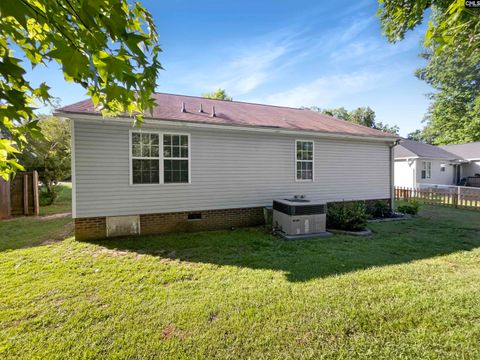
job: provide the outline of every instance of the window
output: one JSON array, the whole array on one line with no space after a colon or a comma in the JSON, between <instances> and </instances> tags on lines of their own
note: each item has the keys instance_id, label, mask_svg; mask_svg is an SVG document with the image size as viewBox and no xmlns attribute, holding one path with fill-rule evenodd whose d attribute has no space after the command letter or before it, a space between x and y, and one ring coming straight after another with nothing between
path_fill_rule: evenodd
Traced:
<instances>
[{"instance_id":1,"label":"window","mask_svg":"<svg viewBox=\"0 0 480 360\"><path fill-rule=\"evenodd\" d=\"M189 135L179 134L143 133L132 132L131 136L132 180L132 184L148 184L171 183L189 183ZM163 177L159 175L163 173Z\"/></svg>"},{"instance_id":2,"label":"window","mask_svg":"<svg viewBox=\"0 0 480 360\"><path fill-rule=\"evenodd\" d=\"M188 136L185 135L163 134L164 180L165 183L189 183L188 158Z\"/></svg>"},{"instance_id":3,"label":"window","mask_svg":"<svg viewBox=\"0 0 480 360\"><path fill-rule=\"evenodd\" d=\"M440 164L440 170L441 172L445 172L446 170L445 171L446 167L446 165L447 164L444 163Z\"/></svg>"},{"instance_id":4,"label":"window","mask_svg":"<svg viewBox=\"0 0 480 360\"><path fill-rule=\"evenodd\" d=\"M430 179L431 177L431 162L429 161L422 161L421 179Z\"/></svg>"},{"instance_id":5,"label":"window","mask_svg":"<svg viewBox=\"0 0 480 360\"><path fill-rule=\"evenodd\" d=\"M313 141L308 141L296 140L296 180L301 181L313 181L314 149L314 145Z\"/></svg>"},{"instance_id":6,"label":"window","mask_svg":"<svg viewBox=\"0 0 480 360\"><path fill-rule=\"evenodd\" d=\"M159 184L159 135L152 133L132 133L132 184Z\"/></svg>"}]
</instances>

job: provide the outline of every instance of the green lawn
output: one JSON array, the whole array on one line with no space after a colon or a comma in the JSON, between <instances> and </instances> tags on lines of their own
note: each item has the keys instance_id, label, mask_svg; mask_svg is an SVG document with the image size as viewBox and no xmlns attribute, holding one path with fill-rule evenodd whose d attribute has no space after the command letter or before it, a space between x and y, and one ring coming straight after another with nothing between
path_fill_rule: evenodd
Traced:
<instances>
[{"instance_id":1,"label":"green lawn","mask_svg":"<svg viewBox=\"0 0 480 360\"><path fill-rule=\"evenodd\" d=\"M12 250L12 245L0 252L0 358L86 358L218 358L223 359L254 358L480 358L480 212L426 206L417 218L407 221L370 224L375 235L365 238L345 236L289 242L274 238L257 229L110 240L93 243L76 242L72 238L48 245ZM11 229L10 235L19 240L26 235L16 236ZM4 233L5 222L0 224L0 233Z\"/></svg>"},{"instance_id":2,"label":"green lawn","mask_svg":"<svg viewBox=\"0 0 480 360\"><path fill-rule=\"evenodd\" d=\"M47 215L59 213L67 213L71 212L71 197L72 183L63 183L59 185L59 192L58 197L52 205L46 206L40 206L40 215Z\"/></svg>"}]
</instances>

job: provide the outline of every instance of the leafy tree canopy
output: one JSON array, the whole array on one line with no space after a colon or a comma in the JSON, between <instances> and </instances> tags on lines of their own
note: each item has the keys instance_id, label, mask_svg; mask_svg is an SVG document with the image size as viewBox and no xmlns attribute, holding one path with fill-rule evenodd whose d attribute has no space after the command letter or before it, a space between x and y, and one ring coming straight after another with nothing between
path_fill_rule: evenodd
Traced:
<instances>
[{"instance_id":1,"label":"leafy tree canopy","mask_svg":"<svg viewBox=\"0 0 480 360\"><path fill-rule=\"evenodd\" d=\"M56 61L61 67L66 80L77 83L84 87L96 106L101 107L103 115L129 114L140 122L144 113L154 107L154 101L151 95L155 88L158 71L162 68L157 58L161 50L158 45L156 29L151 14L139 3L126 0L19 0L15 1L0 1L0 176L6 178L17 170L23 168L15 159L25 146L28 136L41 136L41 129L35 119L34 110L39 103L48 103L52 100L47 83L43 83L36 87L31 84L26 77L25 65L46 66Z\"/></svg>"},{"instance_id":2,"label":"leafy tree canopy","mask_svg":"<svg viewBox=\"0 0 480 360\"><path fill-rule=\"evenodd\" d=\"M343 107L330 109L322 109L316 106L310 107L304 107L304 108L319 112L332 116L336 118L354 123L383 131L398 135L399 133L399 127L395 125L393 126L388 125L381 122L376 122L376 115L374 111L369 107L359 107L356 109L349 111Z\"/></svg>"},{"instance_id":3,"label":"leafy tree canopy","mask_svg":"<svg viewBox=\"0 0 480 360\"><path fill-rule=\"evenodd\" d=\"M423 137L436 144L462 143L480 140L480 52L476 51L467 57L453 56L446 52L436 55L429 53L422 54L429 63L423 68L416 71L417 78L424 80L436 90L434 93L430 94L431 104L425 119L426 125L422 133Z\"/></svg>"},{"instance_id":4,"label":"leafy tree canopy","mask_svg":"<svg viewBox=\"0 0 480 360\"><path fill-rule=\"evenodd\" d=\"M413 29L423 21L426 14L430 14L428 21L429 26L425 36L425 47L434 49L437 55L444 51L452 53L460 51L465 54L470 54L476 51L480 48L480 17L477 10L465 8L465 0L379 0L379 5L378 14L380 18L383 31L390 42L395 42L403 39L408 31ZM432 12L427 12L428 8Z\"/></svg>"},{"instance_id":5,"label":"leafy tree canopy","mask_svg":"<svg viewBox=\"0 0 480 360\"><path fill-rule=\"evenodd\" d=\"M215 91L210 93L206 93L202 94L202 97L212 99L217 99L230 101L234 100L226 93L225 89L222 89L220 88Z\"/></svg>"},{"instance_id":6,"label":"leafy tree canopy","mask_svg":"<svg viewBox=\"0 0 480 360\"><path fill-rule=\"evenodd\" d=\"M437 144L460 143L480 140L480 12L476 9L466 9L464 0L379 0L379 14L384 32L389 40L393 42L403 39L407 31L412 29L423 21L427 9L430 9L429 27L426 33L424 45L426 49L422 56L427 62L427 66L416 71L416 76L433 87L435 91L430 96L431 104L424 120L426 124L424 129L410 135L426 142Z\"/></svg>"},{"instance_id":7,"label":"leafy tree canopy","mask_svg":"<svg viewBox=\"0 0 480 360\"><path fill-rule=\"evenodd\" d=\"M334 117L339 119L346 120L348 121L350 117L350 112L343 107L339 107L341 108L328 109L324 109L323 111L319 109L318 111L322 112L326 114Z\"/></svg>"},{"instance_id":8,"label":"leafy tree canopy","mask_svg":"<svg viewBox=\"0 0 480 360\"><path fill-rule=\"evenodd\" d=\"M28 171L36 170L39 175L39 179L45 187L46 193L47 203L51 203L55 200L56 194L56 184L70 176L70 157L71 153L70 144L70 129L68 120L58 118L51 116L42 116L38 122L38 126L44 136L40 137L34 137L28 136L28 140L22 153L19 157L19 160Z\"/></svg>"}]
</instances>

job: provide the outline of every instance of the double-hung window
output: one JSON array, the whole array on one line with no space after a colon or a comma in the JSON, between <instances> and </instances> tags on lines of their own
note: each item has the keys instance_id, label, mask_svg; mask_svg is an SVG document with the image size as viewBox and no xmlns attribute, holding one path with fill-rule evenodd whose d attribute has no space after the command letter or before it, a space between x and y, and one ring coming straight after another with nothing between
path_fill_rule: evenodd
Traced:
<instances>
[{"instance_id":1,"label":"double-hung window","mask_svg":"<svg viewBox=\"0 0 480 360\"><path fill-rule=\"evenodd\" d=\"M296 181L313 181L314 155L314 145L313 141L296 140Z\"/></svg>"},{"instance_id":2,"label":"double-hung window","mask_svg":"<svg viewBox=\"0 0 480 360\"><path fill-rule=\"evenodd\" d=\"M431 165L432 165L430 161L422 161L421 179L430 179L431 177Z\"/></svg>"},{"instance_id":3,"label":"double-hung window","mask_svg":"<svg viewBox=\"0 0 480 360\"><path fill-rule=\"evenodd\" d=\"M172 183L189 183L189 136L184 134L149 132L131 132L131 180L132 184L149 184Z\"/></svg>"},{"instance_id":4,"label":"double-hung window","mask_svg":"<svg viewBox=\"0 0 480 360\"><path fill-rule=\"evenodd\" d=\"M189 152L188 135L164 134L163 137L163 151L164 183L188 183L189 181L188 161L189 157L188 150Z\"/></svg>"},{"instance_id":5,"label":"double-hung window","mask_svg":"<svg viewBox=\"0 0 480 360\"><path fill-rule=\"evenodd\" d=\"M132 184L156 184L160 183L159 168L160 157L159 152L159 134L153 133L132 133Z\"/></svg>"}]
</instances>

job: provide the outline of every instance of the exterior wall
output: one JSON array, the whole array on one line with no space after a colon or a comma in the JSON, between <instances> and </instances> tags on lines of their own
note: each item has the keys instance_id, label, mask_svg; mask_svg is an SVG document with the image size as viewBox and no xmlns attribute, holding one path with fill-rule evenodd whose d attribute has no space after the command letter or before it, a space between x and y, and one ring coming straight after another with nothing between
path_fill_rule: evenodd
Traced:
<instances>
[{"instance_id":1,"label":"exterior wall","mask_svg":"<svg viewBox=\"0 0 480 360\"><path fill-rule=\"evenodd\" d=\"M243 227L260 225L264 223L263 208L258 207L254 208L247 208L201 211L202 219L188 220L188 212L167 213L157 214L145 214L140 216L140 235L171 233L174 232L189 232L207 230L212 230L229 229L233 227ZM101 239L106 237L106 217L94 217L92 218L79 218L75 219L75 239L81 241Z\"/></svg>"},{"instance_id":2,"label":"exterior wall","mask_svg":"<svg viewBox=\"0 0 480 360\"><path fill-rule=\"evenodd\" d=\"M408 160L395 160L394 165L394 185L397 187L414 187L415 169L415 161L411 161L410 165Z\"/></svg>"},{"instance_id":3,"label":"exterior wall","mask_svg":"<svg viewBox=\"0 0 480 360\"><path fill-rule=\"evenodd\" d=\"M416 180L417 186L424 184L450 185L454 185L454 167L451 162L443 160L436 160L420 159L416 159ZM431 174L431 178L421 179L422 161L429 161L432 163ZM440 172L441 164L446 164L445 172Z\"/></svg>"},{"instance_id":4,"label":"exterior wall","mask_svg":"<svg viewBox=\"0 0 480 360\"><path fill-rule=\"evenodd\" d=\"M314 182L295 182L295 140L306 138L289 135L239 131L190 128L186 125L158 127L150 124L143 124L142 130L181 132L190 134L191 168L191 184L130 185L129 146L131 124L113 120L74 120L74 145L75 201L74 216L78 218L123 215L151 214L222 209L259 207L271 205L273 199L303 194L312 199L328 201L359 200L390 198L389 143L363 140L342 140L310 137L315 141L314 152Z\"/></svg>"}]
</instances>

